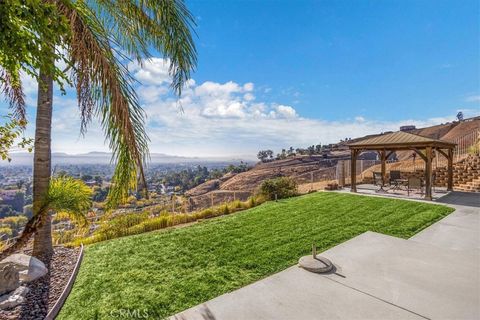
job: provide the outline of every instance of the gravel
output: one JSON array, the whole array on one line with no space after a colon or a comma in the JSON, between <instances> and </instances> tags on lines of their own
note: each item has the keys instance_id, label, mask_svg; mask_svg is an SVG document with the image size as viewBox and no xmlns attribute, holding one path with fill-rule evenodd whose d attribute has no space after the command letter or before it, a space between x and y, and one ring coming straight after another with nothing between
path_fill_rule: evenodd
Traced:
<instances>
[{"instance_id":1,"label":"gravel","mask_svg":"<svg viewBox=\"0 0 480 320\"><path fill-rule=\"evenodd\" d=\"M22 304L10 310L0 310L0 319L14 319L31 320L44 319L48 312L54 305L60 296L66 286L76 264L80 248L76 248L54 247L54 253L49 265L47 265L49 272L43 277L26 285L30 290L26 297L26 301ZM30 254L26 250L25 254Z\"/></svg>"}]
</instances>

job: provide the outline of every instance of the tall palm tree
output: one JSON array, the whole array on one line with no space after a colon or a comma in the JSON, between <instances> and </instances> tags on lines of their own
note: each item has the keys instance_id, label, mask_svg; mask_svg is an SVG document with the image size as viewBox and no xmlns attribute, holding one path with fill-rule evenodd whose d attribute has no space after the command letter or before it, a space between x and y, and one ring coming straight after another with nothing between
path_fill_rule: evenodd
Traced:
<instances>
[{"instance_id":1,"label":"tall palm tree","mask_svg":"<svg viewBox=\"0 0 480 320\"><path fill-rule=\"evenodd\" d=\"M84 1L62 0L44 0L45 3L54 4L67 21L69 26L69 31L62 42L45 46L41 49L50 51L54 63L53 57L58 55L59 48L65 52L72 83L76 89L81 116L81 132L84 133L93 116L99 117L113 155L112 159L116 164L113 179L113 186L109 194L108 203L111 207L126 199L130 190L136 187L138 179L145 186L143 167L148 155L148 139L144 127L144 113L140 106L134 90L135 81L124 64L131 60L141 63L145 58L149 58L151 48L157 51L170 61L170 74L172 78L172 89L180 96L182 88L196 64L196 52L191 33L194 20L182 0L98 0ZM34 151L33 200L34 221L29 224L29 232L35 231L34 246L34 255L40 257L48 255L52 252L51 229L51 215L41 210L42 200L47 192L51 174L51 134L53 87L52 66L39 70L39 80Z\"/></svg>"}]
</instances>

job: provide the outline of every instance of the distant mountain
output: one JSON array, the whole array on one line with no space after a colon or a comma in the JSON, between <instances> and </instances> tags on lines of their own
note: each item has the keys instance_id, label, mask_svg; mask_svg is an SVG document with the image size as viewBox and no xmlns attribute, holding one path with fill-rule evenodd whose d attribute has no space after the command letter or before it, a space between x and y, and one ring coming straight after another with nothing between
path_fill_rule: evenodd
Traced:
<instances>
[{"instance_id":1,"label":"distant mountain","mask_svg":"<svg viewBox=\"0 0 480 320\"><path fill-rule=\"evenodd\" d=\"M83 154L77 154L73 155L64 153L52 153L52 165L65 164L110 164L111 158L111 153L94 151ZM230 162L235 163L245 159L229 157L187 157L163 154L161 153L151 153L149 164L161 164L180 163L215 162ZM13 160L9 163L6 161L0 161L0 166L17 165L32 165L33 161L33 153L13 153L10 155Z\"/></svg>"}]
</instances>

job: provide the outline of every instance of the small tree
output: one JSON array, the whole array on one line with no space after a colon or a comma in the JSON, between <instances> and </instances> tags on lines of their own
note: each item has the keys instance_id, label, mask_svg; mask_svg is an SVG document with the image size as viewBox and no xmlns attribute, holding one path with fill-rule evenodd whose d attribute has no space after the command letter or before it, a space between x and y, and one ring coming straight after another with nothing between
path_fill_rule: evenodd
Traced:
<instances>
[{"instance_id":1,"label":"small tree","mask_svg":"<svg viewBox=\"0 0 480 320\"><path fill-rule=\"evenodd\" d=\"M456 117L458 121L462 121L464 120L464 116L462 111L459 111L456 116Z\"/></svg>"},{"instance_id":2,"label":"small tree","mask_svg":"<svg viewBox=\"0 0 480 320\"><path fill-rule=\"evenodd\" d=\"M288 177L280 177L276 178L270 179L263 181L260 187L259 193L264 196L268 199L271 200L275 199L275 194L278 199L291 197L297 195L297 184L292 178Z\"/></svg>"},{"instance_id":3,"label":"small tree","mask_svg":"<svg viewBox=\"0 0 480 320\"><path fill-rule=\"evenodd\" d=\"M79 222L86 223L86 215L92 204L92 190L82 181L66 176L54 178L50 181L48 191L42 200L40 209L41 213L50 211ZM29 219L20 237L12 245L7 248L2 248L3 251L0 254L0 261L7 256L24 246L30 237L38 228L43 222L42 217L46 217L44 214L36 215Z\"/></svg>"},{"instance_id":4,"label":"small tree","mask_svg":"<svg viewBox=\"0 0 480 320\"><path fill-rule=\"evenodd\" d=\"M272 150L260 150L257 155L257 158L262 162L267 162L268 160L272 160L274 154Z\"/></svg>"}]
</instances>

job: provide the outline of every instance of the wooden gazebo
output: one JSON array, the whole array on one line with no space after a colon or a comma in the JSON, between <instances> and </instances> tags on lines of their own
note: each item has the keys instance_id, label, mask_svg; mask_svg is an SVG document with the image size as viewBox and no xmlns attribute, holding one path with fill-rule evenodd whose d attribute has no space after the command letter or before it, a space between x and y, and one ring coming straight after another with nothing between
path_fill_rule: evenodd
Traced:
<instances>
[{"instance_id":1,"label":"wooden gazebo","mask_svg":"<svg viewBox=\"0 0 480 320\"><path fill-rule=\"evenodd\" d=\"M453 151L456 145L450 142L430 138L405 132L400 131L369 138L348 144L351 151L351 191L356 193L356 161L359 155L364 151L377 151L381 160L381 173L384 183L386 180L386 160L395 152L409 150L416 152L425 162L425 199L432 200L432 161L435 150L448 159L448 181L447 190L451 191L453 187Z\"/></svg>"}]
</instances>

